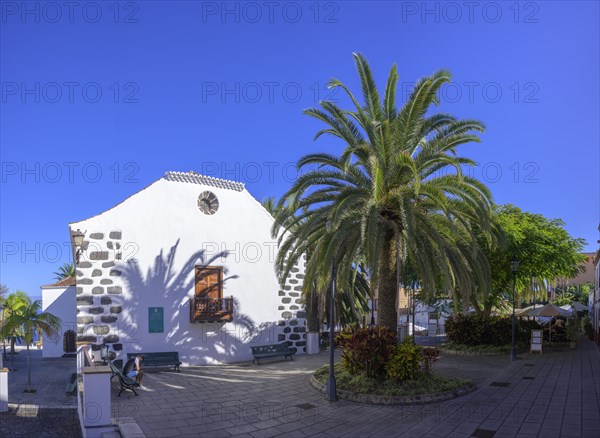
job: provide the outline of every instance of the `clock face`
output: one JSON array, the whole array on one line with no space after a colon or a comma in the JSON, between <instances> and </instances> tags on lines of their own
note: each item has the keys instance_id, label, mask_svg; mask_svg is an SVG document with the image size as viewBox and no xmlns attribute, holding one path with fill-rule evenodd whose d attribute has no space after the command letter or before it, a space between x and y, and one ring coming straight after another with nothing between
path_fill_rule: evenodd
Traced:
<instances>
[{"instance_id":1,"label":"clock face","mask_svg":"<svg viewBox=\"0 0 600 438\"><path fill-rule=\"evenodd\" d=\"M214 193L209 191L205 191L200 194L197 201L198 207L202 213L207 215L211 215L215 214L218 210L219 206L219 202L217 197Z\"/></svg>"}]
</instances>

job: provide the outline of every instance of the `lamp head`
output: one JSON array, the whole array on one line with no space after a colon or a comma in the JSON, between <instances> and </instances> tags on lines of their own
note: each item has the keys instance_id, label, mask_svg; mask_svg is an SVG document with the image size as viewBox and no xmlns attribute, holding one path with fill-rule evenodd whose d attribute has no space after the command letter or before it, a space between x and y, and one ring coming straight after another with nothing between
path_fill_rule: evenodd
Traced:
<instances>
[{"instance_id":1,"label":"lamp head","mask_svg":"<svg viewBox=\"0 0 600 438\"><path fill-rule=\"evenodd\" d=\"M515 274L518 272L519 268L519 260L515 257L511 260L510 265L511 271L514 275Z\"/></svg>"},{"instance_id":2,"label":"lamp head","mask_svg":"<svg viewBox=\"0 0 600 438\"><path fill-rule=\"evenodd\" d=\"M74 244L75 247L78 248L82 246L85 235L81 230L77 229L78 230L72 233L72 237Z\"/></svg>"}]
</instances>

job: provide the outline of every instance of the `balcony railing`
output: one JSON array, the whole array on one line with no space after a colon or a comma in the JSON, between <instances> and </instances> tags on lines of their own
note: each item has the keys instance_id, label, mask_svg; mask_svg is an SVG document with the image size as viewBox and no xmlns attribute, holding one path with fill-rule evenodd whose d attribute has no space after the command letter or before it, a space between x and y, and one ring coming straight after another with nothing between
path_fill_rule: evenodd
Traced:
<instances>
[{"instance_id":1,"label":"balcony railing","mask_svg":"<svg viewBox=\"0 0 600 438\"><path fill-rule=\"evenodd\" d=\"M223 298L216 298L197 297L190 299L190 322L229 322L233 320L233 297Z\"/></svg>"}]
</instances>

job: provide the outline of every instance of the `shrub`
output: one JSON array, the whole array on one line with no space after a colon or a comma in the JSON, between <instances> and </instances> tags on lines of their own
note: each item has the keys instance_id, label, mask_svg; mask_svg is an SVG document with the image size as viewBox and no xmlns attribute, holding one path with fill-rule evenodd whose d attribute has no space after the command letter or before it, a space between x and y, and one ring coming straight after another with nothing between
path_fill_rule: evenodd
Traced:
<instances>
[{"instance_id":1,"label":"shrub","mask_svg":"<svg viewBox=\"0 0 600 438\"><path fill-rule=\"evenodd\" d=\"M500 346L512 343L512 317L490 316L485 316L481 314L474 313L465 315L453 315L446 320L446 332L449 341L458 344L471 346L480 345L489 345ZM539 324L534 321L529 321L517 319L517 325L516 336L518 341L528 341L531 329L539 328Z\"/></svg>"},{"instance_id":2,"label":"shrub","mask_svg":"<svg viewBox=\"0 0 600 438\"><path fill-rule=\"evenodd\" d=\"M566 331L566 336L568 340L572 342L576 342L581 335L580 327L581 323L575 318L570 318L567 320Z\"/></svg>"},{"instance_id":3,"label":"shrub","mask_svg":"<svg viewBox=\"0 0 600 438\"><path fill-rule=\"evenodd\" d=\"M541 325L537 321L533 320L526 320L518 318L517 321L517 331L516 333L517 343L521 342L529 344L531 337L531 330L536 330L541 329Z\"/></svg>"},{"instance_id":4,"label":"shrub","mask_svg":"<svg viewBox=\"0 0 600 438\"><path fill-rule=\"evenodd\" d=\"M413 345L411 336L407 336L403 342L395 346L389 361L386 366L387 375L389 378L400 382L408 380L412 380L419 371L421 367L421 363L425 360L420 346Z\"/></svg>"},{"instance_id":5,"label":"shrub","mask_svg":"<svg viewBox=\"0 0 600 438\"><path fill-rule=\"evenodd\" d=\"M386 327L371 327L361 328L356 325L351 325L344 329L335 341L342 347L341 362L345 369L352 374L364 373L369 377L373 377L380 378L385 376L386 366L396 342L396 332Z\"/></svg>"},{"instance_id":6,"label":"shrub","mask_svg":"<svg viewBox=\"0 0 600 438\"><path fill-rule=\"evenodd\" d=\"M591 322L590 316L584 316L581 322L581 328L588 338L588 339L593 340L594 335L594 331L593 326Z\"/></svg>"}]
</instances>

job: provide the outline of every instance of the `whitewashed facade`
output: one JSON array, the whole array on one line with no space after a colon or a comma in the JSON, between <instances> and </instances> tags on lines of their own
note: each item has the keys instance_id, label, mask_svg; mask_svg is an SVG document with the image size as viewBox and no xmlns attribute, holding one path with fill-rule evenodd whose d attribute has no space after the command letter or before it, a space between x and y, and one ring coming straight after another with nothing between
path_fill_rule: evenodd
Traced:
<instances>
[{"instance_id":1,"label":"whitewashed facade","mask_svg":"<svg viewBox=\"0 0 600 438\"><path fill-rule=\"evenodd\" d=\"M48 312L61 319L61 330L54 336L49 337L42 333L43 357L61 357L66 354L75 354L76 350L76 290L74 278L68 278L52 284L41 286L42 296L42 312Z\"/></svg>"},{"instance_id":2,"label":"whitewashed facade","mask_svg":"<svg viewBox=\"0 0 600 438\"><path fill-rule=\"evenodd\" d=\"M300 355L305 351L306 333L305 313L300 299L304 266L297 267L281 289L273 266L277 251L276 241L271 237L272 217L249 193L241 183L204 176L194 173L169 172L163 177L109 210L87 219L69 224L71 235L80 229L85 235L77 266L76 302L78 343L90 343L95 351L105 344L122 360L128 352L178 351L184 366L244 361L252 359L250 346L287 341Z\"/></svg>"}]
</instances>

